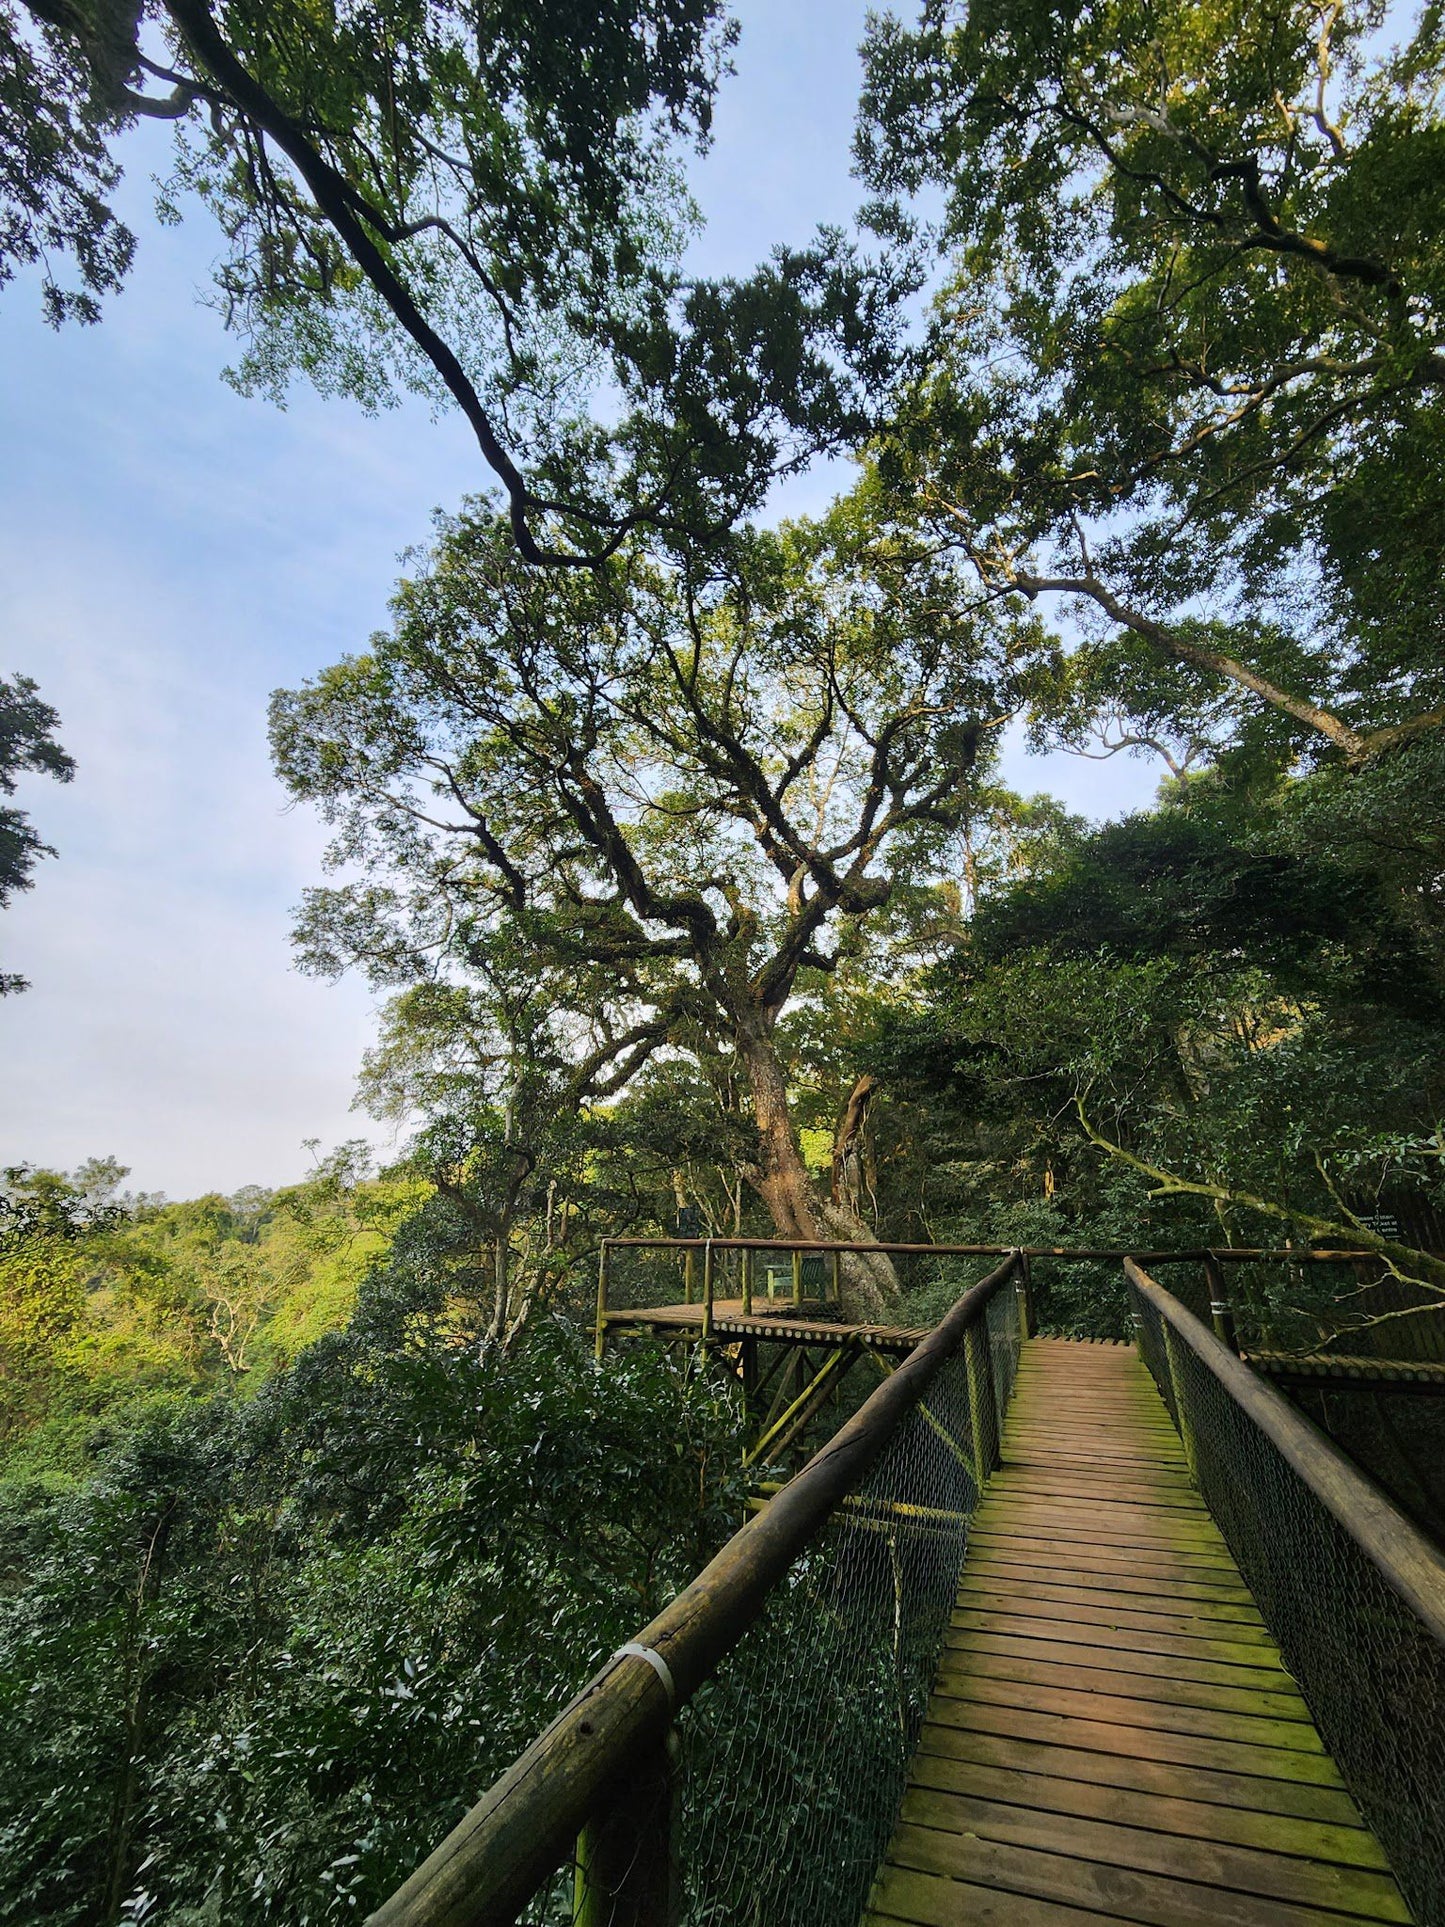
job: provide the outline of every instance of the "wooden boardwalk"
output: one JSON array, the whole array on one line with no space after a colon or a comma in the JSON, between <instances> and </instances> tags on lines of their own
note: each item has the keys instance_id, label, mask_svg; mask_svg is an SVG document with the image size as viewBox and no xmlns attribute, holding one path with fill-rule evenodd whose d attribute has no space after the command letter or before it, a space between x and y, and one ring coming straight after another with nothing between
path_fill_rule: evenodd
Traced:
<instances>
[{"instance_id":1,"label":"wooden boardwalk","mask_svg":"<svg viewBox=\"0 0 1445 1927\"><path fill-rule=\"evenodd\" d=\"M1087 1927L1088 1922L1127 1921L1162 1927L1345 1927L1349 1921L1410 1921L1387 1863L1346 1790L1208 1512L1190 1483L1182 1450L1153 1384L1131 1348L1036 1338L1025 1344L1002 1459L974 1522L955 1614L895 1833L864 1918L880 1927Z\"/></svg>"}]
</instances>

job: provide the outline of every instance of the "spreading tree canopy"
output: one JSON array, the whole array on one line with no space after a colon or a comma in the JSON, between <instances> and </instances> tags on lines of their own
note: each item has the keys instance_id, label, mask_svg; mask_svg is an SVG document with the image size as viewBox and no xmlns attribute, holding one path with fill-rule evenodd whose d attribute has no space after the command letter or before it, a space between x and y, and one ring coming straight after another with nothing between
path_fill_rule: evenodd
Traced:
<instances>
[{"instance_id":1,"label":"spreading tree canopy","mask_svg":"<svg viewBox=\"0 0 1445 1927\"><path fill-rule=\"evenodd\" d=\"M1277 749L1334 750L1356 765L1445 720L1445 614L1438 561L1445 530L1445 127L1440 106L1445 27L1435 6L1393 47L1383 4L1327 0L1285 9L1176 0L1055 6L1036 0L929 0L915 28L885 18L873 26L859 155L893 226L920 189L943 197L939 235L945 267L926 364L883 448L883 464L1001 589L1072 596L1111 638L1082 657L1080 701L1098 707L1097 650L1137 687L1140 659L1187 672L1195 713L1184 735L1227 742L1242 718L1272 712Z\"/></svg>"},{"instance_id":2,"label":"spreading tree canopy","mask_svg":"<svg viewBox=\"0 0 1445 1927\"><path fill-rule=\"evenodd\" d=\"M171 219L200 199L224 236L214 300L245 346L234 377L244 388L279 393L296 374L374 407L407 388L462 411L508 504L513 537L529 561L577 564L609 552L640 524L705 539L760 499L774 473L861 432L868 397L891 366L891 317L899 290L830 232L801 253L782 250L745 282L683 284L676 263L694 214L682 185L681 157L708 140L713 99L733 35L718 0L611 0L592 6L405 0L319 9L271 0L8 0L0 14L0 281L22 264L42 264L50 317L92 319L129 268L135 240L113 208L122 133L141 117L174 121L177 159L160 208Z\"/></svg>"},{"instance_id":3,"label":"spreading tree canopy","mask_svg":"<svg viewBox=\"0 0 1445 1927\"><path fill-rule=\"evenodd\" d=\"M519 565L503 524L480 513L445 524L435 552L399 592L392 632L273 705L273 746L285 782L339 826L334 856L353 878L310 895L301 928L302 953L316 968L366 967L380 984L409 986L439 974L488 988L499 1062L565 1063L572 1104L612 1097L660 1053L733 1054L749 1088L757 1134L751 1177L780 1234L865 1237L855 1212L821 1195L801 1158L776 1025L794 992L824 979L904 884L939 875L949 838L963 825L992 728L1015 709L1038 642L1033 630L969 604L967 580L946 560L933 568L847 507L825 522L750 535L724 572L680 572L633 545L594 572L555 577Z\"/></svg>"}]
</instances>

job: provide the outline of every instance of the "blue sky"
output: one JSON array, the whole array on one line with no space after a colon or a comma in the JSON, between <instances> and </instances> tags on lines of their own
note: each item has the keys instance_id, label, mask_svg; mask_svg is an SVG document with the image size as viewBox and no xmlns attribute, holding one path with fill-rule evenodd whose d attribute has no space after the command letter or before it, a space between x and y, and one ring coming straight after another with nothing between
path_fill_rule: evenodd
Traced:
<instances>
[{"instance_id":1,"label":"blue sky","mask_svg":"<svg viewBox=\"0 0 1445 1927\"><path fill-rule=\"evenodd\" d=\"M429 513L486 481L462 424L410 405L374 419L298 388L287 411L239 398L218 378L232 347L200 298L216 243L203 218L166 230L149 220L147 175L166 167L164 130L146 127L135 137L127 195L142 242L130 284L98 328L53 334L41 323L34 287L16 283L0 299L0 672L32 674L63 718L62 739L80 766L72 786L27 781L20 799L59 854L0 924L0 965L31 977L29 993L0 1000L0 1160L71 1167L88 1155L113 1154L132 1168L132 1184L177 1196L292 1180L308 1168L302 1140L381 1135L349 1108L354 1075L372 1028L371 1000L360 983L322 984L292 970L287 939L292 907L317 872L324 838L314 819L287 810L265 754L266 696L317 671L382 624L400 550L425 537ZM746 272L775 241L803 241L819 221L847 222L857 201L848 158L864 7L851 0L746 0L737 70L719 105L714 146L694 180L709 225L693 256L702 273ZM1152 796L1156 773L1142 765L1014 757L1010 777L1027 788L1049 787L1092 815L1113 814ZM829 489L824 475L795 487L789 506L812 507Z\"/></svg>"}]
</instances>

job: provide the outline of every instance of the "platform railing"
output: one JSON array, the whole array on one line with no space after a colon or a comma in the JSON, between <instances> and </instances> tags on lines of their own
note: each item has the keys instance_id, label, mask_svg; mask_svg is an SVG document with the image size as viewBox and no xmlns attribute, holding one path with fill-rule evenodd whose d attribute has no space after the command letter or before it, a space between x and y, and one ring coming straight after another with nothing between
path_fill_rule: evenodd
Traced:
<instances>
[{"instance_id":1,"label":"platform railing","mask_svg":"<svg viewBox=\"0 0 1445 1927\"><path fill-rule=\"evenodd\" d=\"M1140 1351L1175 1422L1193 1478L1219 1527L1327 1745L1387 1855L1420 1927L1445 1927L1445 1556L1312 1424L1133 1260L1124 1265Z\"/></svg>"},{"instance_id":2,"label":"platform railing","mask_svg":"<svg viewBox=\"0 0 1445 1927\"><path fill-rule=\"evenodd\" d=\"M970 1518L995 1465L1025 1324L1015 1287L1021 1261L1014 1251L970 1288L797 1475L733 1536L695 1580L596 1675L371 1920L373 1927L499 1927L515 1921L585 1923L585 1927L831 1926L857 1917L892 1829L956 1590Z\"/></svg>"},{"instance_id":3,"label":"platform railing","mask_svg":"<svg viewBox=\"0 0 1445 1927\"><path fill-rule=\"evenodd\" d=\"M649 1311L679 1307L694 1312L692 1327L701 1338L711 1338L721 1303L743 1317L778 1312L834 1317L842 1310L842 1272L850 1256L893 1260L901 1277L924 1270L941 1274L960 1261L1019 1252L1017 1283L1029 1332L1037 1329L1032 1278L1036 1262L1119 1264L1127 1257L1146 1266L1185 1266L1200 1268L1214 1332L1237 1352L1236 1311L1228 1282L1229 1270L1256 1265L1306 1268L1368 1265L1373 1254L1351 1249L1240 1247L1157 1249L888 1242L803 1241L777 1237L701 1236L695 1237L631 1236L603 1239L599 1251L595 1339L600 1358L612 1326L645 1320Z\"/></svg>"}]
</instances>

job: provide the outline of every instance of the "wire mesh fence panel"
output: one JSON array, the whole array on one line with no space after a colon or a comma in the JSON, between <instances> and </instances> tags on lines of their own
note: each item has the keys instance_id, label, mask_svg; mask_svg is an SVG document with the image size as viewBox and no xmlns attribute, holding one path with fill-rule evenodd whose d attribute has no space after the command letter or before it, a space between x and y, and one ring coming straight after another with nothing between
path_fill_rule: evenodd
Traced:
<instances>
[{"instance_id":1,"label":"wire mesh fence panel","mask_svg":"<svg viewBox=\"0 0 1445 1927\"><path fill-rule=\"evenodd\" d=\"M607 1300L612 1310L646 1310L700 1300L703 1288L703 1255L700 1250L642 1246L610 1249L607 1254Z\"/></svg>"},{"instance_id":2,"label":"wire mesh fence panel","mask_svg":"<svg viewBox=\"0 0 1445 1927\"><path fill-rule=\"evenodd\" d=\"M1179 1414L1166 1346L1165 1327L1157 1309L1131 1288L1132 1319L1139 1351L1168 1410L1175 1429L1179 1430Z\"/></svg>"},{"instance_id":3,"label":"wire mesh fence panel","mask_svg":"<svg viewBox=\"0 0 1445 1927\"><path fill-rule=\"evenodd\" d=\"M764 1613L683 1715L679 1831L683 1927L846 1927L857 1919L893 1827L957 1588L969 1517L979 1496L967 1364L962 1354L949 1361L859 1488L838 1508L822 1536L804 1553Z\"/></svg>"},{"instance_id":4,"label":"wire mesh fence panel","mask_svg":"<svg viewBox=\"0 0 1445 1927\"><path fill-rule=\"evenodd\" d=\"M990 1299L985 1313L997 1411L1002 1416L1008 1406L1016 1379L1023 1333L1022 1301L1015 1286L1011 1283Z\"/></svg>"},{"instance_id":5,"label":"wire mesh fence panel","mask_svg":"<svg viewBox=\"0 0 1445 1927\"><path fill-rule=\"evenodd\" d=\"M1421 1927L1445 1927L1445 1649L1364 1549L1198 1354L1137 1289L1130 1288L1141 1352L1181 1434L1192 1473L1362 1812L1382 1843Z\"/></svg>"},{"instance_id":6,"label":"wire mesh fence panel","mask_svg":"<svg viewBox=\"0 0 1445 1927\"><path fill-rule=\"evenodd\" d=\"M578 1895L577 1869L574 1863L569 1863L554 1874L517 1917L517 1927L570 1927L576 1918Z\"/></svg>"}]
</instances>

